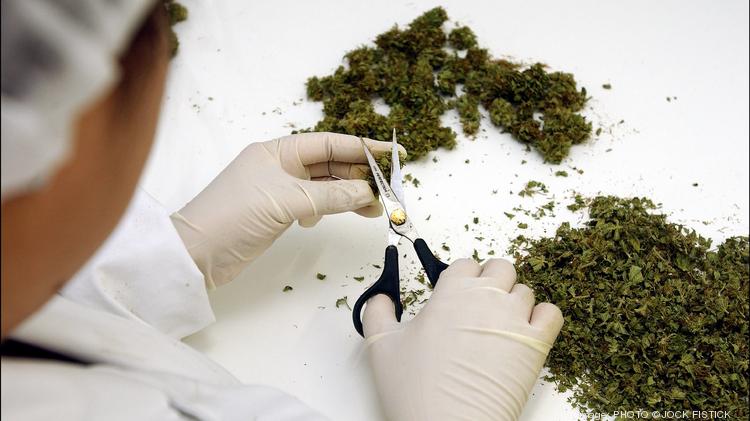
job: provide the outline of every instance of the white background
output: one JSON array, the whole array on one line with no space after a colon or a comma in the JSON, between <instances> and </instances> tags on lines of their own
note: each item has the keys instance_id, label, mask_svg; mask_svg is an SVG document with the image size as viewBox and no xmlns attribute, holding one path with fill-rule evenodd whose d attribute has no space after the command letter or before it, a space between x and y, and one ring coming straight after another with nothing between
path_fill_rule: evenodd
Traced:
<instances>
[{"instance_id":1,"label":"white background","mask_svg":"<svg viewBox=\"0 0 750 421\"><path fill-rule=\"evenodd\" d=\"M406 186L407 201L419 232L445 260L472 255L475 248L483 258L490 249L503 256L510 239L521 233L534 236L550 234L561 221L581 222L583 216L564 209L574 191L584 194L645 195L660 203L673 221L684 223L718 242L731 235L748 235L748 3L744 1L451 1L233 1L185 0L191 18L176 27L182 47L174 59L157 143L142 184L170 209L177 209L198 192L247 144L288 134L295 127L311 127L321 116L321 104L303 101L306 77L331 73L348 50L368 42L394 24L404 25L433 6L443 5L451 18L474 29L481 44L495 55L527 62L542 61L553 69L572 72L592 97L585 115L604 133L573 150L569 158L558 167L543 164L540 157L486 123L475 141L460 135L455 151L440 150L404 169L422 181L420 187ZM211 295L218 322L186 341L210 356L247 383L269 383L294 394L335 420L378 420L382 417L348 309L335 308L336 299L347 295L351 304L380 271L370 265L380 263L386 240L385 219L367 220L351 214L327 217L313 229L293 228L236 280ZM580 417L550 385L539 382L524 413L523 419L576 419ZM551 199L558 201L557 217L534 221L520 215L510 222L502 213L518 205L531 210ZM531 178L546 183L551 191L546 197L522 198L516 194ZM402 246L402 278L413 286L416 269L413 251ZM554 170L568 170L569 178L553 177ZM448 114L445 121L455 127L456 115ZM518 230L517 222L529 222L529 230ZM444 241L452 248L450 254L439 249ZM315 278L317 272L328 274L324 282ZM353 281L352 276L366 276L364 283ZM295 289L283 294L285 284ZM600 87L611 82L611 91ZM584 169L580 175L569 167Z\"/></svg>"}]
</instances>

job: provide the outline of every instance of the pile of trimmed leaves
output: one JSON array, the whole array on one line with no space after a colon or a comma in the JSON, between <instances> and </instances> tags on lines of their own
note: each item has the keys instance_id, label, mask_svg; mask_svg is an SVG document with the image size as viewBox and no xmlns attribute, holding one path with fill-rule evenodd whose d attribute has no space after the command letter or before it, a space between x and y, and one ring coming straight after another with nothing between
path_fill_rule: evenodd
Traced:
<instances>
[{"instance_id":1,"label":"pile of trimmed leaves","mask_svg":"<svg viewBox=\"0 0 750 421\"><path fill-rule=\"evenodd\" d=\"M587 200L590 219L582 228L572 228L567 222L561 225L553 238L530 240L520 237L515 240L518 280L535 289L538 301L549 301L558 305L565 316L565 323L547 362L552 379L562 391L573 390L573 403L581 408L605 413L617 410L728 410L732 419L748 419L748 289L749 279L748 237L734 237L712 250L710 241L679 225L668 222L665 215L654 213L655 205L645 198L624 199L608 196Z\"/></svg>"},{"instance_id":2,"label":"pile of trimmed leaves","mask_svg":"<svg viewBox=\"0 0 750 421\"><path fill-rule=\"evenodd\" d=\"M442 126L440 119L447 110L456 108L466 135L478 133L481 117L479 105L486 109L492 123L511 134L518 140L538 150L547 162L558 163L567 156L572 145L583 142L591 133L591 124L579 113L587 100L585 89L578 89L572 74L557 72L548 73L543 64L536 64L524 69L519 64L491 58L487 50L479 47L474 33L467 27L458 27L446 34L442 26L449 19L444 9L437 7L417 18L405 29L394 28L376 37L374 47L362 47L349 52L345 56L348 67L340 66L331 76L310 78L307 82L307 94L310 100L323 102L324 118L311 130L338 132L384 140L390 139L393 128L398 130L400 143L405 147L412 161L439 147L454 148L456 135L450 128ZM377 113L372 102L379 98L391 108L387 116Z\"/></svg>"}]
</instances>

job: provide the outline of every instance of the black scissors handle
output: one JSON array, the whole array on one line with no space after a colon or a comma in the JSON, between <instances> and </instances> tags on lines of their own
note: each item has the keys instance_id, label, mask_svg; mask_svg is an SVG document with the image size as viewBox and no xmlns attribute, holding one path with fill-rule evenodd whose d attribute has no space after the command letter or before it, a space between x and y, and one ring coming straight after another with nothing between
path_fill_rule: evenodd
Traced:
<instances>
[{"instance_id":1,"label":"black scissors handle","mask_svg":"<svg viewBox=\"0 0 750 421\"><path fill-rule=\"evenodd\" d=\"M424 269L429 280L433 287L435 286L442 271L446 269L448 265L436 258L424 240L418 237L413 244L418 257Z\"/></svg>"},{"instance_id":2,"label":"black scissors handle","mask_svg":"<svg viewBox=\"0 0 750 421\"><path fill-rule=\"evenodd\" d=\"M400 290L398 260L398 251L395 246L391 245L386 248L383 272L378 280L363 293L358 299L353 307L352 314L354 326L358 333L364 337L361 316L362 309L368 300L378 294L383 294L389 297L394 304L396 320L400 321L403 311L403 306L400 297ZM414 248L431 284L434 287L442 271L449 266L436 258L423 239L419 238L414 241Z\"/></svg>"},{"instance_id":3,"label":"black scissors handle","mask_svg":"<svg viewBox=\"0 0 750 421\"><path fill-rule=\"evenodd\" d=\"M385 251L385 255L383 271L379 279L362 294L356 302L352 310L353 321L355 328L360 335L364 337L362 321L361 320L361 312L364 305L369 299L379 294L383 294L389 297L392 301L395 307L395 314L398 321L400 321L403 311L403 307L400 298L399 273L398 260L398 249L394 245L389 245Z\"/></svg>"}]
</instances>

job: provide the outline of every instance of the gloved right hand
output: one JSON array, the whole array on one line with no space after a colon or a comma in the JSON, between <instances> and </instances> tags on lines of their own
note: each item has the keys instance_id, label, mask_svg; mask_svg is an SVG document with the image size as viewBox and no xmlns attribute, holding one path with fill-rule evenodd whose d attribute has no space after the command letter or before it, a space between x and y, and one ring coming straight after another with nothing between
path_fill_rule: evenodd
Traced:
<instances>
[{"instance_id":1,"label":"gloved right hand","mask_svg":"<svg viewBox=\"0 0 750 421\"><path fill-rule=\"evenodd\" d=\"M386 295L377 295L369 300L364 312L363 323L371 366L383 408L388 418L393 421L485 420L490 421L517 419L540 372L549 351L563 324L563 318L559 308L549 303L534 304L534 293L524 284L517 284L513 265L502 259L491 259L482 266L470 259L461 259L450 265L441 275L432 296L417 316L410 322L400 323L395 319L393 303Z\"/></svg>"}]
</instances>

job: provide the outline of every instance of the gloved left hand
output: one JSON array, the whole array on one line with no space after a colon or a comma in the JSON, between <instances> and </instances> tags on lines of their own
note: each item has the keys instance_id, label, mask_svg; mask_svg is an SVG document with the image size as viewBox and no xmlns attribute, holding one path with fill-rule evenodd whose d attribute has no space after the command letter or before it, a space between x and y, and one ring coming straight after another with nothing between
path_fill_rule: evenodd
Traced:
<instances>
[{"instance_id":1,"label":"gloved left hand","mask_svg":"<svg viewBox=\"0 0 750 421\"><path fill-rule=\"evenodd\" d=\"M323 215L352 211L368 217L379 216L383 210L364 178L370 173L359 137L330 133L304 133L249 145L200 193L180 210L171 216L173 223L192 257L205 277L207 286L213 288L230 281L250 262L260 255L297 219L302 226L313 226ZM391 143L364 139L374 156L391 152ZM400 155L405 156L406 152L400 146Z\"/></svg>"}]
</instances>

